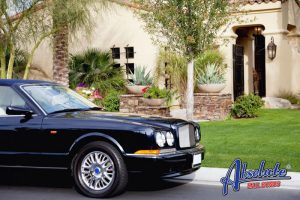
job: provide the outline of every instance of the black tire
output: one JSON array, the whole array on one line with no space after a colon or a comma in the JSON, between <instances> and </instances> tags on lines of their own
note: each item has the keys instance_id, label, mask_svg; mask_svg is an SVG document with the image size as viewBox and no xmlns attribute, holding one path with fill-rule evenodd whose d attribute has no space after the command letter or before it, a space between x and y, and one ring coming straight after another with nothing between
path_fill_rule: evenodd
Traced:
<instances>
[{"instance_id":1,"label":"black tire","mask_svg":"<svg viewBox=\"0 0 300 200\"><path fill-rule=\"evenodd\" d=\"M128 181L128 174L126 166L122 157L118 150L110 144L106 142L98 142L93 142L86 145L82 148L79 151L75 156L72 163L72 174L74 181L75 185L75 189L80 193L86 196L94 198L101 198L110 197L123 193L127 185ZM114 167L114 177L111 181L106 188L99 190L95 190L90 188L83 180L81 170L81 165L86 156L96 151L99 152L99 151L104 153L108 155L113 163Z\"/></svg>"}]
</instances>

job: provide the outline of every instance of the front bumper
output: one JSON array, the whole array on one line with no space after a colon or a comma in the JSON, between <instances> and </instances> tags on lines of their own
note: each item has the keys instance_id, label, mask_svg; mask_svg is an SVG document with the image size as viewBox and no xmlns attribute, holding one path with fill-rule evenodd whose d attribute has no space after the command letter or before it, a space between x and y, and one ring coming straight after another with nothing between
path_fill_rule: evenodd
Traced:
<instances>
[{"instance_id":1,"label":"front bumper","mask_svg":"<svg viewBox=\"0 0 300 200\"><path fill-rule=\"evenodd\" d=\"M204 154L205 150L202 145L198 145L197 147L189 149L183 150L178 150L174 152L170 153L161 154L156 156L150 155L144 155L126 154L124 158L129 173L142 173L148 175L154 175L167 178L168 177L172 177L179 176L191 173L195 171L200 168L201 164L193 166L193 155L201 154L202 161L204 158Z\"/></svg>"}]
</instances>

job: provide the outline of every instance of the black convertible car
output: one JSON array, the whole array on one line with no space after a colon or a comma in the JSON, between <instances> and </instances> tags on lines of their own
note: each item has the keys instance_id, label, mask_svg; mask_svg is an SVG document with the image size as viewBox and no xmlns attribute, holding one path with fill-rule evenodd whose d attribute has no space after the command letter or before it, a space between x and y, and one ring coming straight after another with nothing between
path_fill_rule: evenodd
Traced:
<instances>
[{"instance_id":1,"label":"black convertible car","mask_svg":"<svg viewBox=\"0 0 300 200\"><path fill-rule=\"evenodd\" d=\"M71 171L77 190L88 197L104 197L113 196L123 191L127 184L129 173L143 173L163 177L169 177L187 174L199 169L204 156L204 147L199 143L201 138L199 124L178 119L166 118L144 117L133 115L107 113L102 111L95 105L71 90L58 84L42 81L0 80L0 167L17 168L50 169L65 169Z\"/></svg>"}]
</instances>

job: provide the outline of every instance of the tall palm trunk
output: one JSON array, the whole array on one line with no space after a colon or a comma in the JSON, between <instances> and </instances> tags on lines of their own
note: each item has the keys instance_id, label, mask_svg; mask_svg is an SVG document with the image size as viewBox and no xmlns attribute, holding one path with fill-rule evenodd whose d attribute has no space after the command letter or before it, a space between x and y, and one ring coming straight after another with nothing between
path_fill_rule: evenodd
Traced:
<instances>
[{"instance_id":1,"label":"tall palm trunk","mask_svg":"<svg viewBox=\"0 0 300 200\"><path fill-rule=\"evenodd\" d=\"M69 70L68 66L69 52L69 30L67 25L62 25L64 26L59 27L58 31L54 34L53 39L53 80L56 82L66 86L69 86Z\"/></svg>"}]
</instances>

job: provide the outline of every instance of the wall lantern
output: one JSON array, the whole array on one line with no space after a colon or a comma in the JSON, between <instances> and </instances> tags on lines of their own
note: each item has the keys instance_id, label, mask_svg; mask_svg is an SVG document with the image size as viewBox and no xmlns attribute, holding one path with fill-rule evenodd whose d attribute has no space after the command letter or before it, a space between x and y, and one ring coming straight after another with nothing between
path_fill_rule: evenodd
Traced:
<instances>
[{"instance_id":1,"label":"wall lantern","mask_svg":"<svg viewBox=\"0 0 300 200\"><path fill-rule=\"evenodd\" d=\"M264 29L260 26L256 27L254 27L255 36L256 35L261 35L261 34L263 30Z\"/></svg>"},{"instance_id":2,"label":"wall lantern","mask_svg":"<svg viewBox=\"0 0 300 200\"><path fill-rule=\"evenodd\" d=\"M274 38L272 37L271 36L271 41L268 45L267 48L268 54L268 58L272 60L276 57L276 54L277 46L274 42Z\"/></svg>"}]
</instances>

